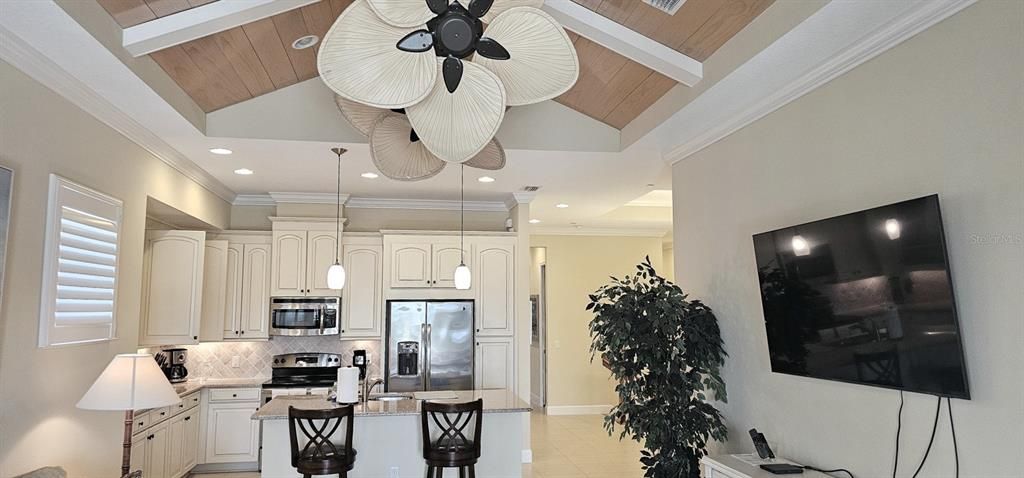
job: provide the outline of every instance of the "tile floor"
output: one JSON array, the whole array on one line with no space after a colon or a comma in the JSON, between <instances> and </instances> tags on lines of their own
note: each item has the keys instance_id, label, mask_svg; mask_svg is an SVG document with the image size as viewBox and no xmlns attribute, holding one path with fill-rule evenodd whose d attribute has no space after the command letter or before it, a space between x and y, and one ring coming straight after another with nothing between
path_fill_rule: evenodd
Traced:
<instances>
[{"instance_id":1,"label":"tile floor","mask_svg":"<svg viewBox=\"0 0 1024 478\"><path fill-rule=\"evenodd\" d=\"M523 478L638 478L643 476L639 462L641 448L636 442L623 441L610 437L602 427L602 416L597 415L575 416L549 416L535 412L531 416L533 463L523 466ZM259 473L194 474L192 478L259 478Z\"/></svg>"}]
</instances>

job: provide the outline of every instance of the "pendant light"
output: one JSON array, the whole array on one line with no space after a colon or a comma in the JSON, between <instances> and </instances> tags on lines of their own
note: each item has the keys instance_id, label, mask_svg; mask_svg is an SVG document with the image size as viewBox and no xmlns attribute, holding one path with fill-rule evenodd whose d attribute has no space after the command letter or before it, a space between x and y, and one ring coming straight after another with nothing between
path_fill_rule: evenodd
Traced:
<instances>
[{"instance_id":1,"label":"pendant light","mask_svg":"<svg viewBox=\"0 0 1024 478\"><path fill-rule=\"evenodd\" d=\"M344 268L340 262L340 252L341 244L340 233L341 225L340 221L341 199L341 157L347 150L340 147L330 149L337 155L338 160L337 175L337 202L336 225L336 260L334 264L329 267L327 274L327 284L329 289L335 290L339 290L343 289L346 279L346 273Z\"/></svg>"},{"instance_id":2,"label":"pendant light","mask_svg":"<svg viewBox=\"0 0 1024 478\"><path fill-rule=\"evenodd\" d=\"M454 273L454 282L456 290L467 290L471 288L472 281L471 272L464 260L465 252L464 229L464 165L460 165L460 236L461 244L460 246L461 260Z\"/></svg>"}]
</instances>

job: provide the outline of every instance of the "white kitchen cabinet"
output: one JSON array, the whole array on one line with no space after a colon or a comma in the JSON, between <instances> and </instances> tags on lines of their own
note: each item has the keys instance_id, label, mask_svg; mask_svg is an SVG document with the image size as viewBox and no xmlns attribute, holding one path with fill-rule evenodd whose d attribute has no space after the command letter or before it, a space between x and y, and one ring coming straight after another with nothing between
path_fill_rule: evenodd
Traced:
<instances>
[{"instance_id":1,"label":"white kitchen cabinet","mask_svg":"<svg viewBox=\"0 0 1024 478\"><path fill-rule=\"evenodd\" d=\"M200 431L200 409L197 406L184 414L184 425L182 453L183 453L182 464L183 475L187 475L189 471L198 464L198 450Z\"/></svg>"},{"instance_id":2,"label":"white kitchen cabinet","mask_svg":"<svg viewBox=\"0 0 1024 478\"><path fill-rule=\"evenodd\" d=\"M144 433L136 436L133 440L132 468L143 470L143 476L147 478L172 478L168 471L168 462L169 440L167 422L151 427Z\"/></svg>"},{"instance_id":3,"label":"white kitchen cabinet","mask_svg":"<svg viewBox=\"0 0 1024 478\"><path fill-rule=\"evenodd\" d=\"M515 240L510 238L482 238L474 238L474 256L473 277L476 305L476 320L477 336L510 336L514 334L515 311Z\"/></svg>"},{"instance_id":4,"label":"white kitchen cabinet","mask_svg":"<svg viewBox=\"0 0 1024 478\"><path fill-rule=\"evenodd\" d=\"M346 285L342 292L341 313L341 338L380 338L382 333L383 297L383 247L379 238L355 242L345 240L343 247L343 262L347 275Z\"/></svg>"},{"instance_id":5,"label":"white kitchen cabinet","mask_svg":"<svg viewBox=\"0 0 1024 478\"><path fill-rule=\"evenodd\" d=\"M385 237L385 252L388 264L388 283L391 288L454 288L454 271L464 258L467 265L471 264L472 255L468 243L464 255L459 236L401 236Z\"/></svg>"},{"instance_id":6,"label":"white kitchen cabinet","mask_svg":"<svg viewBox=\"0 0 1024 478\"><path fill-rule=\"evenodd\" d=\"M337 297L339 292L327 287L327 271L338 257L338 235L334 218L270 218L273 222L271 293L272 297L300 297L304 296Z\"/></svg>"},{"instance_id":7,"label":"white kitchen cabinet","mask_svg":"<svg viewBox=\"0 0 1024 478\"><path fill-rule=\"evenodd\" d=\"M274 231L273 233L273 252L272 285L271 292L273 296L306 296L306 231Z\"/></svg>"},{"instance_id":8,"label":"white kitchen cabinet","mask_svg":"<svg viewBox=\"0 0 1024 478\"><path fill-rule=\"evenodd\" d=\"M147 477L151 475L145 471L148 438L148 434L137 434L132 438L130 456L130 471L143 470L145 476Z\"/></svg>"},{"instance_id":9,"label":"white kitchen cabinet","mask_svg":"<svg viewBox=\"0 0 1024 478\"><path fill-rule=\"evenodd\" d=\"M475 389L482 390L506 389L512 390L515 382L514 367L514 350L512 337L478 337L476 341L475 356Z\"/></svg>"},{"instance_id":10,"label":"white kitchen cabinet","mask_svg":"<svg viewBox=\"0 0 1024 478\"><path fill-rule=\"evenodd\" d=\"M182 414L175 417L170 420L167 425L168 441L166 455L167 457L165 474L170 478L179 478L185 474L184 466L185 462L185 457L184 448L186 444L186 415Z\"/></svg>"},{"instance_id":11,"label":"white kitchen cabinet","mask_svg":"<svg viewBox=\"0 0 1024 478\"><path fill-rule=\"evenodd\" d=\"M214 399L211 394L206 417L205 463L244 463L257 461L259 452L259 422L250 418L260 405L259 400L224 400ZM236 393L234 395L245 396L249 395ZM258 388L255 393L258 398Z\"/></svg>"},{"instance_id":12,"label":"white kitchen cabinet","mask_svg":"<svg viewBox=\"0 0 1024 478\"><path fill-rule=\"evenodd\" d=\"M202 303L199 341L218 341L224 338L224 327L228 298L226 285L228 270L228 257L229 243L225 240L207 240L204 245L204 265Z\"/></svg>"},{"instance_id":13,"label":"white kitchen cabinet","mask_svg":"<svg viewBox=\"0 0 1024 478\"><path fill-rule=\"evenodd\" d=\"M202 312L202 299L206 232L198 231L148 231L144 254L143 304L139 335L139 346L197 344Z\"/></svg>"},{"instance_id":14,"label":"white kitchen cabinet","mask_svg":"<svg viewBox=\"0 0 1024 478\"><path fill-rule=\"evenodd\" d=\"M227 259L225 285L225 294L226 298L225 311L221 324L223 329L223 339L229 339L240 338L240 327L242 314L243 294L243 266L245 245L240 243L229 243L227 254ZM269 295L269 283L265 294Z\"/></svg>"},{"instance_id":15,"label":"white kitchen cabinet","mask_svg":"<svg viewBox=\"0 0 1024 478\"><path fill-rule=\"evenodd\" d=\"M239 338L247 340L258 339L265 339L269 337L269 315L271 268L271 246L264 244L244 244L243 253L241 283L241 309L238 321Z\"/></svg>"}]
</instances>

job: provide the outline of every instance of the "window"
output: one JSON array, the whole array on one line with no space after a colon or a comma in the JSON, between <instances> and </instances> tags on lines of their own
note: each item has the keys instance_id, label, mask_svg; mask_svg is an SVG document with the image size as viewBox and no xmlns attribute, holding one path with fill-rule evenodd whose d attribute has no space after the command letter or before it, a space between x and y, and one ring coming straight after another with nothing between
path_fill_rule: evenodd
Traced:
<instances>
[{"instance_id":1,"label":"window","mask_svg":"<svg viewBox=\"0 0 1024 478\"><path fill-rule=\"evenodd\" d=\"M50 174L49 203L45 244L39 343L40 348L111 340L115 337L117 279L122 208L122 201Z\"/></svg>"}]
</instances>

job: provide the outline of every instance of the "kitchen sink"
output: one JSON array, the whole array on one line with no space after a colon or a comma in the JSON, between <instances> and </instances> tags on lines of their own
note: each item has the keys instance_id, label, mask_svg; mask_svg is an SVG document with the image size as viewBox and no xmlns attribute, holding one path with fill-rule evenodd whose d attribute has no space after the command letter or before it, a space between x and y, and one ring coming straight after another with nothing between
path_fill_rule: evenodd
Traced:
<instances>
[{"instance_id":1,"label":"kitchen sink","mask_svg":"<svg viewBox=\"0 0 1024 478\"><path fill-rule=\"evenodd\" d=\"M413 399L414 398L413 394L409 393L379 393L377 394L371 394L369 398L370 401L397 401Z\"/></svg>"}]
</instances>

